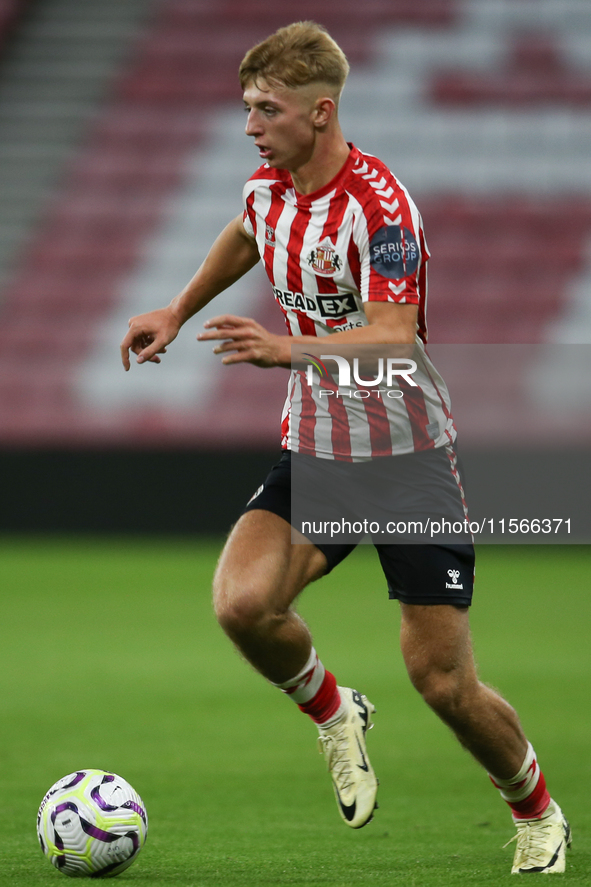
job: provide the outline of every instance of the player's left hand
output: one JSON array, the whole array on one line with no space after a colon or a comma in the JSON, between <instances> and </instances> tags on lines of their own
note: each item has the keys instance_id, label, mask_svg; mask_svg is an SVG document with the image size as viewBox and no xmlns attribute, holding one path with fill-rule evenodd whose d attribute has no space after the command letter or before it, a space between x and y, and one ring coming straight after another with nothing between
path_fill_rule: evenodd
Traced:
<instances>
[{"instance_id":1,"label":"player's left hand","mask_svg":"<svg viewBox=\"0 0 591 887\"><path fill-rule=\"evenodd\" d=\"M289 348L285 354L284 340L288 337L272 334L253 319L226 314L212 318L204 323L205 331L197 335L198 341L222 341L214 349L215 354L226 354L221 361L225 364L248 362L260 367L271 367L283 365L287 359L287 367L290 361Z\"/></svg>"}]
</instances>

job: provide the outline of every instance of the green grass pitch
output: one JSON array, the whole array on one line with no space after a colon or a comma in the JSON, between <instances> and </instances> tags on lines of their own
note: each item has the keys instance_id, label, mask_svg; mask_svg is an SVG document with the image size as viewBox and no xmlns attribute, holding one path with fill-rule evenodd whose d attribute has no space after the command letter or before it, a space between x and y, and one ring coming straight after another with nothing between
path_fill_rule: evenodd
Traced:
<instances>
[{"instance_id":1,"label":"green grass pitch","mask_svg":"<svg viewBox=\"0 0 591 887\"><path fill-rule=\"evenodd\" d=\"M375 552L365 545L329 577L307 589L299 607L312 626L319 654L341 683L365 691L379 709L368 745L381 782L379 811L370 826L355 833L341 824L311 723L240 660L218 628L211 613L209 584L220 541L5 539L0 544L0 882L25 887L66 883L40 853L35 833L36 808L48 787L58 778L82 766L111 769L128 779L144 798L150 817L150 835L139 860L118 881L167 887L306 885L311 887L492 885L510 883L512 847L500 848L514 834L508 812L487 779L409 686L397 647L398 605L388 601ZM571 820L575 840L564 877L571 883L591 883L589 705L591 598L589 591L591 549L584 547L484 547L479 548L473 626L482 679L500 688L518 710L539 755L550 789Z\"/></svg>"}]
</instances>

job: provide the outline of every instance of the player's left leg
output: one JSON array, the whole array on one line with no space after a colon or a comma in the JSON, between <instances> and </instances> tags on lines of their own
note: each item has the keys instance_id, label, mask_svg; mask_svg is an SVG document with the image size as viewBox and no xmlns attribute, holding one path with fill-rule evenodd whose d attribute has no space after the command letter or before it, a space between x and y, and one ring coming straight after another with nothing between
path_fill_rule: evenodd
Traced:
<instances>
[{"instance_id":1,"label":"player's left leg","mask_svg":"<svg viewBox=\"0 0 591 887\"><path fill-rule=\"evenodd\" d=\"M424 699L451 728L459 740L486 769L500 779L509 779L519 771L527 752L527 741L514 709L492 689L479 681L473 656L469 627L468 610L446 605L421 606L401 603L401 648L410 679Z\"/></svg>"},{"instance_id":2,"label":"player's left leg","mask_svg":"<svg viewBox=\"0 0 591 887\"><path fill-rule=\"evenodd\" d=\"M402 603L401 648L411 681L427 703L453 731L460 742L483 766L511 808L518 831L518 845L512 872L564 872L564 851L570 840L570 830L558 805L550 798L533 750L526 738L515 711L496 691L479 681L473 656L469 626L468 609L447 605L417 605Z\"/></svg>"}]
</instances>

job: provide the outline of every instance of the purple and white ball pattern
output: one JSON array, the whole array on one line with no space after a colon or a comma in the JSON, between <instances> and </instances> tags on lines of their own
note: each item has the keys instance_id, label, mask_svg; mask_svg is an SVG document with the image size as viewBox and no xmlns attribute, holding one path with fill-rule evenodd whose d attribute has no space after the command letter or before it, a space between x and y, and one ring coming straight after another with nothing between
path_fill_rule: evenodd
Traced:
<instances>
[{"instance_id":1,"label":"purple and white ball pattern","mask_svg":"<svg viewBox=\"0 0 591 887\"><path fill-rule=\"evenodd\" d=\"M47 792L39 808L37 819L37 832L42 850L56 868L65 874L76 877L89 876L116 876L134 861L145 842L148 829L148 817L142 800L135 790L120 776L103 770L83 769L59 779Z\"/></svg>"}]
</instances>

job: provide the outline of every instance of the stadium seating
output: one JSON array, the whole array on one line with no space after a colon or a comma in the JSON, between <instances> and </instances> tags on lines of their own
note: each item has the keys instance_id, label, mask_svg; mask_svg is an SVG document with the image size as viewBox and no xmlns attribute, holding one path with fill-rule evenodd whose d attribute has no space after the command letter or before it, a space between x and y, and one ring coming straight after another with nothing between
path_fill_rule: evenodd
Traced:
<instances>
[{"instance_id":1,"label":"stadium seating","mask_svg":"<svg viewBox=\"0 0 591 887\"><path fill-rule=\"evenodd\" d=\"M422 205L430 249L435 258L430 271L430 288L436 295L429 307L429 322L432 339L437 342L498 342L533 343L543 341L547 325L559 311L567 282L583 268L587 238L591 229L591 200L571 198L550 201L525 199L512 196L508 198L426 201Z\"/></svg>"},{"instance_id":2,"label":"stadium seating","mask_svg":"<svg viewBox=\"0 0 591 887\"><path fill-rule=\"evenodd\" d=\"M435 100L449 105L472 106L487 103L494 103L504 106L530 106L534 103L547 104L553 102L574 106L591 106L591 71L579 71L569 68L562 57L555 38L550 35L535 32L531 34L520 34L512 43L510 55L503 70L485 75L472 72L460 72L442 73L435 80L432 93Z\"/></svg>"},{"instance_id":3,"label":"stadium seating","mask_svg":"<svg viewBox=\"0 0 591 887\"><path fill-rule=\"evenodd\" d=\"M148 274L155 239L172 214L171 200L181 200L192 158L214 152L208 163L215 163L216 116L240 102L235 70L246 46L293 18L320 18L345 48L354 66L386 96L390 87L382 40L383 32L409 34L409 45L428 39L438 46L461 35L463 5L447 0L343 0L337 4L303 0L278 4L225 0L214 4L189 0L158 0L150 24L139 31L132 52L69 166L40 226L22 248L19 270L3 294L2 314L4 349L1 359L0 410L4 440L28 440L33 428L37 440L123 440L141 431L155 440L164 433L190 440L229 440L237 422L255 442L276 438L277 377L247 368L238 381L220 373L217 390L227 406L222 415L213 408L214 397L197 415L161 404L126 411L127 423L79 397L74 384L85 356L94 348L108 320L123 304L122 295L133 275ZM497 194L487 185L484 193L418 192L431 251L429 327L435 342L540 342L564 307L568 282L582 270L591 223L591 196L530 191ZM412 87L441 130L453 132L455 111L554 105L576 111L591 102L591 74L569 62L562 45L531 24L511 32L491 68L465 63L456 67L430 59L426 83ZM257 284L247 311L266 323L273 323L270 295ZM387 139L396 140L394 120L373 110L376 126L385 127ZM260 416L252 422L252 385L259 392ZM219 195L233 213L237 192ZM168 242L177 247L174 224Z\"/></svg>"}]
</instances>

